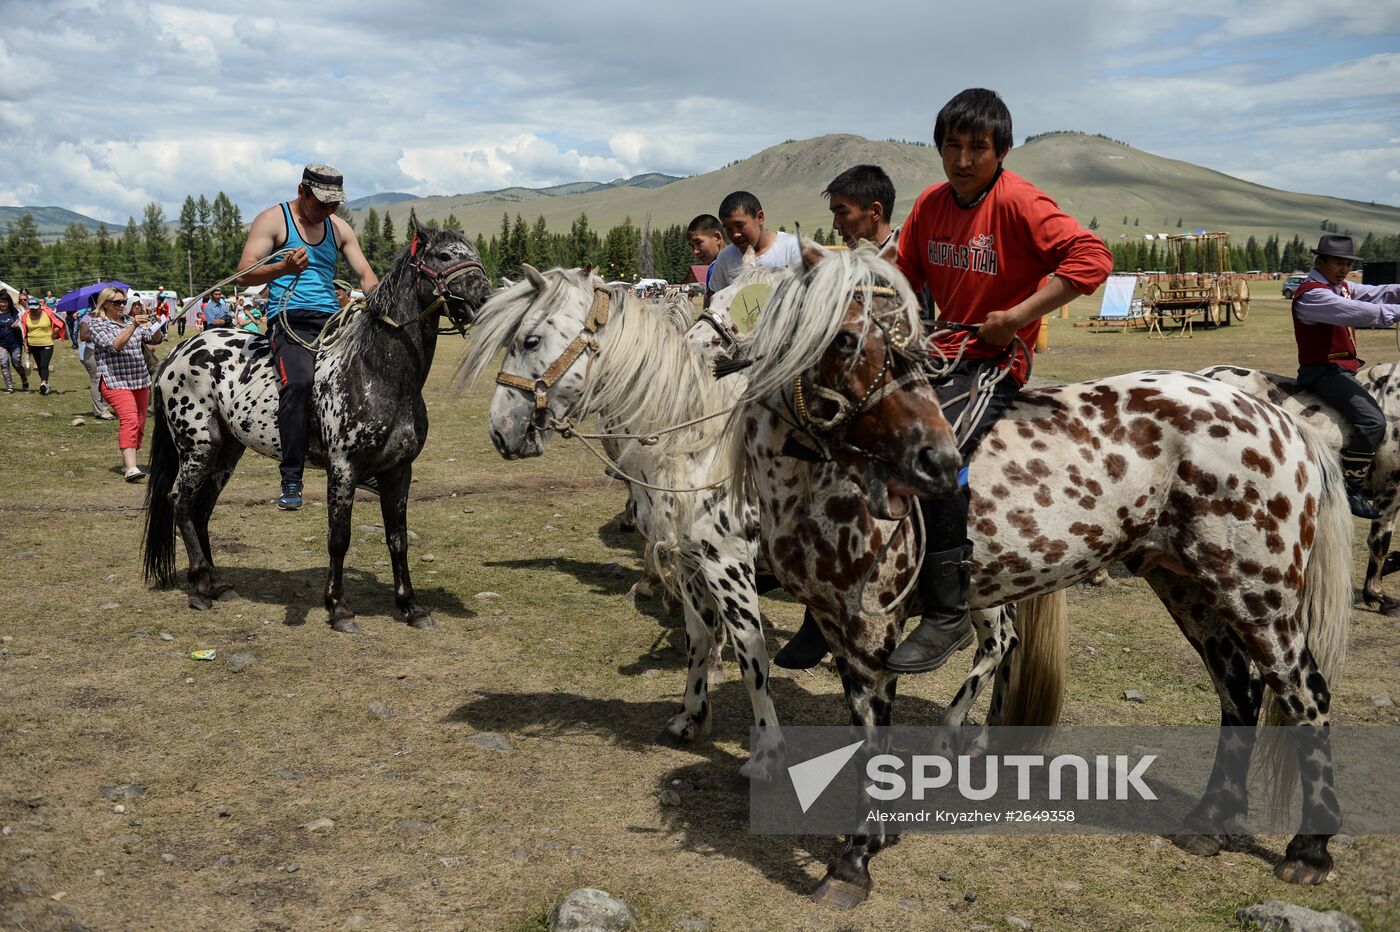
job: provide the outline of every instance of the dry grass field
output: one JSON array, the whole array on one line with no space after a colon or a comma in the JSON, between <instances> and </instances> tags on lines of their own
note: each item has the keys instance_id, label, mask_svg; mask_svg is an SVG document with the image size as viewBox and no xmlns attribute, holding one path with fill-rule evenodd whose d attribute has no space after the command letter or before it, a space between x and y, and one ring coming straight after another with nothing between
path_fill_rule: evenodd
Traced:
<instances>
[{"instance_id":1,"label":"dry grass field","mask_svg":"<svg viewBox=\"0 0 1400 932\"><path fill-rule=\"evenodd\" d=\"M19 929L542 929L557 898L576 887L599 886L631 902L644 929L669 930L681 919L711 920L715 929L1002 929L1011 915L1044 929L1222 929L1240 905L1273 898L1350 913L1371 929L1400 928L1400 838L1362 836L1335 848L1336 879L1308 890L1277 883L1270 870L1286 839L1258 838L1254 847L1198 861L1155 837L910 837L875 861L873 898L851 914L823 912L804 899L834 848L833 839L750 836L737 768L744 758L750 712L735 668L716 692L715 740L677 751L654 743L683 684L682 625L654 602L624 598L640 569L636 538L617 529L623 494L580 450L555 439L542 459L507 464L492 451L485 434L486 387L456 397L447 390L457 346L446 342L428 389L432 427L409 505L414 579L441 626L425 633L397 623L376 502L358 502L346 590L365 632L351 637L330 632L320 603L326 534L323 490L310 475L308 508L292 515L275 511L276 464L246 457L212 520L216 557L241 597L196 614L178 591L151 591L138 575L141 490L120 481L112 426L69 423L86 410L85 373L63 349L53 379L63 394L0 396L0 560L6 568L0 634L0 926ZM1079 724L1214 722L1219 710L1199 662L1144 584L1130 578L1070 592L1073 656L1065 719ZM1186 339L1148 340L1144 333L1091 333L1056 319L1036 376L1061 381L1154 366L1191 369L1226 360L1287 371L1292 355L1286 308L1272 283L1261 283L1249 322ZM1333 702L1337 722L1400 724L1396 707L1376 708L1371 695L1400 695L1400 622L1358 609L1348 670ZM824 668L807 675L774 670L774 697L785 724L845 722L839 680ZM902 681L897 721L931 724L969 662L963 653L940 673ZM788 600L764 598L775 650L797 626L801 609ZM1374 361L1398 358L1391 333L1364 335L1364 354ZM142 786L141 794L109 799L103 787ZM1096 312L1096 298L1073 306L1076 319ZM680 805L661 805L664 788L677 789ZM218 658L198 663L190 651L213 648ZM1142 690L1145 703L1123 702L1124 689Z\"/></svg>"}]
</instances>

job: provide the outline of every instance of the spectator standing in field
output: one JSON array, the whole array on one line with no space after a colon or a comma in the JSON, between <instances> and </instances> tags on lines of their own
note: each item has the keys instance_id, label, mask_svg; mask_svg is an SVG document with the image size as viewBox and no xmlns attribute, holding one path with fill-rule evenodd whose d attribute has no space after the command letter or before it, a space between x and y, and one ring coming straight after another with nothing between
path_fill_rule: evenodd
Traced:
<instances>
[{"instance_id":1,"label":"spectator standing in field","mask_svg":"<svg viewBox=\"0 0 1400 932\"><path fill-rule=\"evenodd\" d=\"M204 321L204 328L232 326L232 313L224 300L220 289L214 289L203 309Z\"/></svg>"},{"instance_id":2,"label":"spectator standing in field","mask_svg":"<svg viewBox=\"0 0 1400 932\"><path fill-rule=\"evenodd\" d=\"M119 288L107 287L99 295L97 312L89 317L86 323L96 354L102 396L116 413L119 420L118 440L125 481L134 482L143 479L145 474L136 464L136 455L142 443L149 402L151 376L142 350L147 343L158 343L164 336L163 330L151 331L148 326L151 319L140 302L127 303L126 296Z\"/></svg>"},{"instance_id":3,"label":"spectator standing in field","mask_svg":"<svg viewBox=\"0 0 1400 932\"><path fill-rule=\"evenodd\" d=\"M80 361L88 372L90 378L89 390L94 416L100 420L114 420L115 416L103 398L100 389L100 380L96 362L96 355L88 325L89 319L96 311L95 296L93 304L77 312L76 323L79 340L77 352Z\"/></svg>"},{"instance_id":4,"label":"spectator standing in field","mask_svg":"<svg viewBox=\"0 0 1400 932\"><path fill-rule=\"evenodd\" d=\"M3 371L6 394L12 394L14 390L12 367L19 372L22 383L22 390L28 391L29 387L27 370L24 366L23 343L19 320L21 312L16 306L10 291L0 287L0 367Z\"/></svg>"},{"instance_id":5,"label":"spectator standing in field","mask_svg":"<svg viewBox=\"0 0 1400 932\"><path fill-rule=\"evenodd\" d=\"M727 195L720 205L719 218L730 241L716 256L708 276L706 306L714 293L729 285L740 272L745 252L750 248L754 250L759 266L774 269L785 268L801 262L800 247L797 237L791 234L767 229L761 203L752 193L739 191Z\"/></svg>"},{"instance_id":6,"label":"spectator standing in field","mask_svg":"<svg viewBox=\"0 0 1400 932\"><path fill-rule=\"evenodd\" d=\"M892 228L890 223L895 197L895 186L884 169L874 165L858 165L839 174L822 193L828 200L833 217L833 228L841 237L846 246L853 248L862 240L870 242L882 252L898 242L898 228Z\"/></svg>"},{"instance_id":7,"label":"spectator standing in field","mask_svg":"<svg viewBox=\"0 0 1400 932\"><path fill-rule=\"evenodd\" d=\"M1291 309L1299 360L1298 382L1337 411L1352 426L1341 454L1349 506L1354 516L1373 521L1382 515L1366 494L1365 487L1376 451L1385 434L1387 423L1384 413L1355 375L1363 362L1357 356L1355 328L1390 328L1400 321L1400 285L1363 285L1346 280L1359 256L1355 254L1354 240L1347 235L1327 234L1320 237L1313 269L1293 294Z\"/></svg>"},{"instance_id":8,"label":"spectator standing in field","mask_svg":"<svg viewBox=\"0 0 1400 932\"><path fill-rule=\"evenodd\" d=\"M342 255L367 293L379 282L364 256L352 226L334 214L346 197L340 172L324 164L306 165L295 199L264 210L252 222L239 266L244 287L268 283L268 332L274 365L279 379L278 424L281 453L281 491L276 503L280 510L299 510L302 506L303 475L317 340L327 320L340 309L333 286L335 265ZM254 270L249 268L283 248L294 250L283 259Z\"/></svg>"},{"instance_id":9,"label":"spectator standing in field","mask_svg":"<svg viewBox=\"0 0 1400 932\"><path fill-rule=\"evenodd\" d=\"M991 90L973 87L958 94L943 107L935 121L934 139L948 183L929 186L915 202L899 234L897 266L917 293L925 288L939 310L939 320L981 325L974 336L947 330L935 331L930 340L950 358L961 355L961 362L935 387L951 424L968 411L958 439L965 466L980 441L1013 402L1030 375L1031 359L1043 317L1081 294L1091 294L1112 271L1112 257L1102 240L1062 212L1049 196L1001 166L1013 140L1011 115L1001 97ZM935 670L972 637L968 600L972 546L966 537L970 495L965 485L948 498L923 501L925 556L918 583L925 616L888 658L886 667L901 674ZM784 650L793 666L815 666L827 648L814 622L803 626ZM1006 352L1019 337L1015 352Z\"/></svg>"},{"instance_id":10,"label":"spectator standing in field","mask_svg":"<svg viewBox=\"0 0 1400 932\"><path fill-rule=\"evenodd\" d=\"M63 340L65 331L63 322L52 309L35 298L28 302L31 306L21 312L19 326L26 349L29 353L40 376L40 393L45 396L51 392L48 380L55 345Z\"/></svg>"}]
</instances>

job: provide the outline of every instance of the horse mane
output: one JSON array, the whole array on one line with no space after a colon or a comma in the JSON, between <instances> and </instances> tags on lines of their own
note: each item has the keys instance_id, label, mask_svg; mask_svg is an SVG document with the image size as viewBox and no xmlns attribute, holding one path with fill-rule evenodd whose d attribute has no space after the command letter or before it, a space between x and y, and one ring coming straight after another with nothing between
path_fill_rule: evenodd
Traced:
<instances>
[{"instance_id":1,"label":"horse mane","mask_svg":"<svg viewBox=\"0 0 1400 932\"><path fill-rule=\"evenodd\" d=\"M718 411L731 404L743 385L717 382L710 373L706 360L687 345L668 308L656 308L617 287L608 290L611 303L608 322L598 333L599 351L592 364L587 387L575 408L576 420L605 414L609 431L644 434ZM495 295L480 308L475 322L473 343L459 365L454 387L459 391L478 379L519 336L550 315L561 302L572 301L587 309L601 280L580 270L553 269L542 274L547 285L541 290L527 280ZM675 453L704 446L723 425L719 419L692 429L665 434L653 449Z\"/></svg>"},{"instance_id":2,"label":"horse mane","mask_svg":"<svg viewBox=\"0 0 1400 932\"><path fill-rule=\"evenodd\" d=\"M796 274L781 281L760 314L753 330L743 342L746 357L756 360L745 372L748 382L739 399L731 424L740 425L745 413L774 394L786 390L797 376L814 366L834 339L853 297L861 294L866 307L871 306L871 289L879 285L895 288L909 334L921 334L917 300L906 279L867 242L851 250L830 251L805 274ZM743 482L746 457L743 443L734 443L734 481ZM866 331L873 324L867 316Z\"/></svg>"},{"instance_id":3,"label":"horse mane","mask_svg":"<svg viewBox=\"0 0 1400 932\"><path fill-rule=\"evenodd\" d=\"M386 331L394 329L382 321L381 317L399 321L399 313L406 304L412 307L412 318L417 318L419 311L416 301L417 277L410 262L409 245L401 248L389 268L361 305L352 307L323 351L329 355L342 355L353 357L372 350L375 342ZM419 248L426 249L441 239L451 239L472 245L465 235L457 230L433 230ZM409 320L400 320L400 324L407 325Z\"/></svg>"}]
</instances>

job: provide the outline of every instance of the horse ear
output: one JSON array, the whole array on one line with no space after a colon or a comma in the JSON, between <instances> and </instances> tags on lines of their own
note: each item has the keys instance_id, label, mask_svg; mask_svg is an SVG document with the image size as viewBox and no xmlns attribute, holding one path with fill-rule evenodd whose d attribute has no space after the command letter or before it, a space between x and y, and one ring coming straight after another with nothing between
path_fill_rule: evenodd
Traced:
<instances>
[{"instance_id":1,"label":"horse ear","mask_svg":"<svg viewBox=\"0 0 1400 932\"><path fill-rule=\"evenodd\" d=\"M411 219L414 235L421 240L426 240L431 231L418 220L416 214L412 214Z\"/></svg>"},{"instance_id":2,"label":"horse ear","mask_svg":"<svg viewBox=\"0 0 1400 932\"><path fill-rule=\"evenodd\" d=\"M810 238L802 237L800 241L800 247L804 271L810 271L819 262L824 260L827 256L826 250Z\"/></svg>"},{"instance_id":3,"label":"horse ear","mask_svg":"<svg viewBox=\"0 0 1400 932\"><path fill-rule=\"evenodd\" d=\"M898 252L897 242L892 241L884 250L880 252L880 258L892 264L896 263Z\"/></svg>"},{"instance_id":4,"label":"horse ear","mask_svg":"<svg viewBox=\"0 0 1400 932\"><path fill-rule=\"evenodd\" d=\"M530 264L526 263L522 263L522 269L526 278L536 290L543 291L547 289L547 282L542 273Z\"/></svg>"},{"instance_id":5,"label":"horse ear","mask_svg":"<svg viewBox=\"0 0 1400 932\"><path fill-rule=\"evenodd\" d=\"M594 271L594 266L590 263L586 263L580 268L586 278L591 276Z\"/></svg>"}]
</instances>

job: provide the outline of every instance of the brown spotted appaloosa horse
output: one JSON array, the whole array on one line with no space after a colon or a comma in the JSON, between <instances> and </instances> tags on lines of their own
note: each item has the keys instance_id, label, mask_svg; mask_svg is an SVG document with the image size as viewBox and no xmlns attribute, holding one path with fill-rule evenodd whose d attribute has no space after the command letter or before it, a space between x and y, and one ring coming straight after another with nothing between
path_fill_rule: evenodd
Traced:
<instances>
[{"instance_id":1,"label":"brown spotted appaloosa horse","mask_svg":"<svg viewBox=\"0 0 1400 932\"><path fill-rule=\"evenodd\" d=\"M1385 594L1381 580L1394 570L1400 555L1389 553L1396 518L1400 513L1400 376L1400 363L1387 363L1368 367L1357 373L1357 378L1377 402L1387 419L1387 428L1377 451L1367 485L1368 496L1381 512L1381 517L1371 523L1368 534L1368 561L1361 596L1363 602L1388 617L1400 617L1400 601ZM1340 450L1351 426L1336 412L1290 377L1231 365L1220 365L1201 370L1202 375L1234 385L1258 397L1266 399L1318 430L1336 450Z\"/></svg>"},{"instance_id":2,"label":"brown spotted appaloosa horse","mask_svg":"<svg viewBox=\"0 0 1400 932\"><path fill-rule=\"evenodd\" d=\"M1215 685L1224 725L1256 726L1269 689L1269 721L1306 726L1300 747L1305 831L1338 819L1327 730L1330 690L1343 659L1350 606L1348 514L1339 467L1324 442L1276 406L1198 374L1141 372L1025 392L985 438L970 463L973 610L1024 600L1021 614L974 611L979 638L974 669L945 715L945 724L959 725L982 685L1039 686L1015 713L994 694L988 724L1054 722L1066 650L1059 591L1114 560L1124 561L1148 582L1203 660ZM762 549L782 585L812 609L835 657L856 726L891 725L896 678L883 666L918 598L899 599L917 571L916 538L908 517L913 496L946 496L954 487L960 461L935 393L921 375L921 333L913 295L901 275L871 249L829 254L804 248L805 273L780 286L762 313L750 344L749 383L736 414L736 471L755 488L760 501ZM1215 825L1247 810L1246 789L1226 776L1248 764L1254 744L1221 738L1210 783L1177 844L1198 855L1216 854L1224 842ZM890 841L881 826L869 826L842 848L812 898L846 908L864 900L872 886L868 859ZM1326 834L1297 834L1275 872L1286 881L1318 884L1332 868Z\"/></svg>"}]
</instances>

